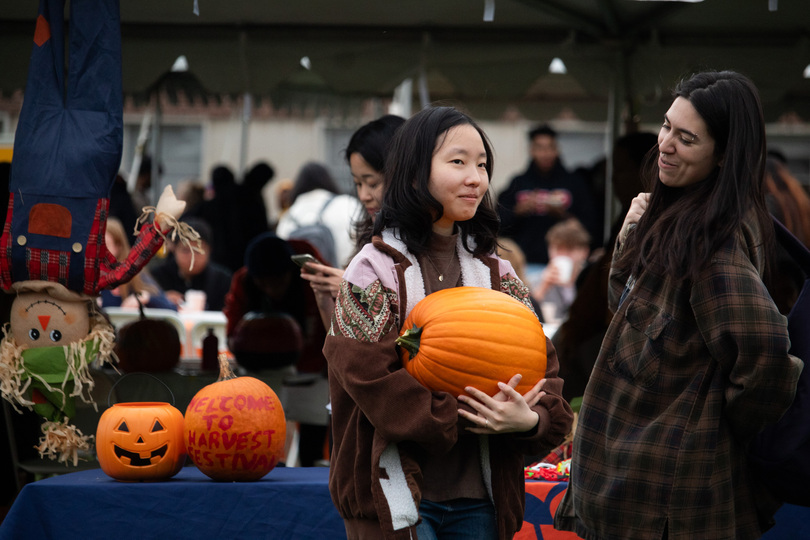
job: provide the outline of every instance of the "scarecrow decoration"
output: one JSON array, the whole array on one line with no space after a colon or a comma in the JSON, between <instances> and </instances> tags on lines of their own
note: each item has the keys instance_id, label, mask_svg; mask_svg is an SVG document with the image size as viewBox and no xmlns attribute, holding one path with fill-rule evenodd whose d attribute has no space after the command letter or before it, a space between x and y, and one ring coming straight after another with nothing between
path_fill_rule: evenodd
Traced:
<instances>
[{"instance_id":1,"label":"scarecrow decoration","mask_svg":"<svg viewBox=\"0 0 810 540\"><path fill-rule=\"evenodd\" d=\"M14 407L27 406L45 418L38 448L40 455L76 464L79 450L90 448L90 436L83 435L69 420L75 413L75 397L96 406L90 395L94 383L89 368L92 361L113 363L114 329L97 310L95 299L101 290L125 283L138 273L160 248L167 234L199 249L199 234L176 219L186 207L167 186L156 207L146 207L138 223L138 236L128 259L120 263L106 250L105 236L110 190L122 160L123 119L120 18L118 0L71 0L70 9L68 65L65 69L65 0L41 0L24 101L16 133L7 217L0 239L0 287L17 294L0 347L0 392Z\"/></svg>"}]
</instances>

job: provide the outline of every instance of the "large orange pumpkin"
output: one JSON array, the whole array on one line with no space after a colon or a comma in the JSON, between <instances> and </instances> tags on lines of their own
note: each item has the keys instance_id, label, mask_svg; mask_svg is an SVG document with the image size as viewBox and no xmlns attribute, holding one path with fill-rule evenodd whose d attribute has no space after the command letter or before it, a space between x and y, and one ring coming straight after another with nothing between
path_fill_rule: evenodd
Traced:
<instances>
[{"instance_id":1,"label":"large orange pumpkin","mask_svg":"<svg viewBox=\"0 0 810 540\"><path fill-rule=\"evenodd\" d=\"M546 366L546 342L541 323L529 308L508 294L490 289L475 287L456 287L432 293L416 304L403 325L401 334L397 341L401 348L401 358L405 369L426 387L438 391L444 391L456 396L465 394L464 386L472 386L492 396L498 392L497 381L507 382L514 374L521 373L522 379L516 390L523 394L544 377Z\"/></svg>"},{"instance_id":2,"label":"large orange pumpkin","mask_svg":"<svg viewBox=\"0 0 810 540\"><path fill-rule=\"evenodd\" d=\"M253 377L234 377L225 355L220 355L220 376L218 381L201 389L190 402L185 413L185 440L190 458L201 471L214 480L231 481L251 481L260 479L275 467L283 455L286 436L286 420L280 401L275 393L267 384Z\"/></svg>"},{"instance_id":3,"label":"large orange pumpkin","mask_svg":"<svg viewBox=\"0 0 810 540\"><path fill-rule=\"evenodd\" d=\"M129 402L114 404L103 413L98 424L96 434L96 445L97 457L102 470L112 478L125 481L150 481L167 479L178 473L186 462L186 452L183 440L183 417L181 412L169 403L159 402Z\"/></svg>"}]
</instances>

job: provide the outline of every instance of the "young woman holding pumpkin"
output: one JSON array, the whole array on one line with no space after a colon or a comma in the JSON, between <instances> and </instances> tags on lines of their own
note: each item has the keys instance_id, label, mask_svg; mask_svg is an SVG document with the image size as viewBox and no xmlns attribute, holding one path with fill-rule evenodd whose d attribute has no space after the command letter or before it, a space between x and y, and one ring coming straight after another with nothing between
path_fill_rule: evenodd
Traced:
<instances>
[{"instance_id":1,"label":"young woman holding pumpkin","mask_svg":"<svg viewBox=\"0 0 810 540\"><path fill-rule=\"evenodd\" d=\"M547 376L523 396L514 390L521 376L499 383L500 392L492 397L469 387L463 397L428 390L404 369L395 343L405 319L416 303L430 293L450 287L475 286L499 290L530 306L529 293L509 264L494 255L499 222L488 190L492 167L492 151L484 134L471 118L450 107L430 107L416 114L398 130L386 161L384 202L375 220L373 240L356 255L345 271L324 352L328 359L334 440L330 470L330 488L333 500L344 519L349 538L442 538L454 533L466 538L511 538L522 522L524 502L523 453L539 454L559 444L571 428L572 412L560 395L562 384L553 347L547 339Z\"/></svg>"},{"instance_id":2,"label":"young woman holding pumpkin","mask_svg":"<svg viewBox=\"0 0 810 540\"><path fill-rule=\"evenodd\" d=\"M373 221L382 204L383 186L383 168L389 145L397 129L406 121L397 115L385 115L362 126L352 135L345 151L358 198L363 205L363 214L354 226L355 252L371 241ZM344 269L316 263L308 263L301 273L301 277L309 282L315 294L324 324L328 328L330 322Z\"/></svg>"},{"instance_id":3,"label":"young woman holding pumpkin","mask_svg":"<svg viewBox=\"0 0 810 540\"><path fill-rule=\"evenodd\" d=\"M575 435L570 486L556 514L555 528L570 530L587 539L634 539L675 538L758 539L771 519L775 503L758 483L747 464L746 444L767 425L778 420L792 402L802 362L788 354L790 344L785 318L777 310L762 279L773 256L774 230L763 196L765 137L763 116L757 90L748 79L734 72L704 72L680 82L659 134L657 162L651 168L651 192L636 196L620 230L610 272L609 299L613 317L586 388Z\"/></svg>"}]
</instances>

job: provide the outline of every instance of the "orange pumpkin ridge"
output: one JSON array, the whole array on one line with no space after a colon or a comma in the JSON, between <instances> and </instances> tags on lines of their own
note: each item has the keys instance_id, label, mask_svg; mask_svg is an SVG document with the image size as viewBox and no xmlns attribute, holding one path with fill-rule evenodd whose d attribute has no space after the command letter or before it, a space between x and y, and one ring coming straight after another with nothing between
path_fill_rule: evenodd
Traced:
<instances>
[{"instance_id":1,"label":"orange pumpkin ridge","mask_svg":"<svg viewBox=\"0 0 810 540\"><path fill-rule=\"evenodd\" d=\"M516 390L523 394L546 375L546 341L541 324L536 316L528 307L509 295L499 291L476 287L458 287L438 291L427 296L414 307L402 326L401 336L396 340L400 347L400 356L406 370L425 386L436 391L443 391L456 395L464 394L465 386L472 386L490 395L498 393L497 381L505 382L519 372L523 377Z\"/></svg>"}]
</instances>

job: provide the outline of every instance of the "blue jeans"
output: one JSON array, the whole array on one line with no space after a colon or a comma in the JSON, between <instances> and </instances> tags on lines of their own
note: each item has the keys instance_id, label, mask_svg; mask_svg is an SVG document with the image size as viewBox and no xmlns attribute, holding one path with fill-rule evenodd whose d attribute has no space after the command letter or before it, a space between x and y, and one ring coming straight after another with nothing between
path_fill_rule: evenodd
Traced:
<instances>
[{"instance_id":1,"label":"blue jeans","mask_svg":"<svg viewBox=\"0 0 810 540\"><path fill-rule=\"evenodd\" d=\"M452 539L463 540L491 540L497 538L498 531L494 507L490 501L485 499L474 499L460 498L439 503L423 500L419 507L419 513L422 520L416 529L418 540L448 540Z\"/></svg>"}]
</instances>

